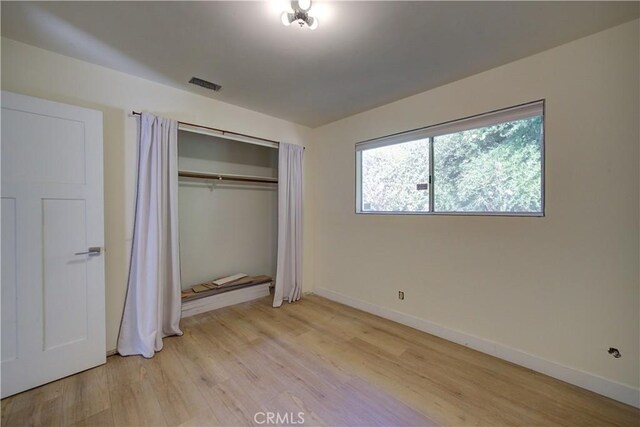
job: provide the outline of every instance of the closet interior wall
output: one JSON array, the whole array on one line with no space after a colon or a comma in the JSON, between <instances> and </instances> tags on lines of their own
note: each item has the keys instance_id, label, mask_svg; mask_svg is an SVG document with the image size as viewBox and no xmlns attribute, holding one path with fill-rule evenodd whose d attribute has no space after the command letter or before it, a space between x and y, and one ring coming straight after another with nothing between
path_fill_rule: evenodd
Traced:
<instances>
[{"instance_id":1,"label":"closet interior wall","mask_svg":"<svg viewBox=\"0 0 640 427\"><path fill-rule=\"evenodd\" d=\"M275 277L277 248L277 184L209 180L179 177L179 190L180 252L182 287L187 289L196 284L220 277L242 272L251 275L265 274ZM227 174L246 175L277 178L278 149L272 148L211 136L184 131L178 131L178 162L180 170Z\"/></svg>"}]
</instances>

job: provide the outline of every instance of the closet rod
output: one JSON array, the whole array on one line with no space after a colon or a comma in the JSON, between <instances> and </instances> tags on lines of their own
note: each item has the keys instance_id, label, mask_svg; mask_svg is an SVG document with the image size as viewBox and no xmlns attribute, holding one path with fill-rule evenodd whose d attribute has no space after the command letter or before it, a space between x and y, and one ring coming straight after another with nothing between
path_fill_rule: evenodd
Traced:
<instances>
[{"instance_id":1,"label":"closet rod","mask_svg":"<svg viewBox=\"0 0 640 427\"><path fill-rule=\"evenodd\" d=\"M222 180L235 181L249 182L270 183L277 183L279 179L275 178L260 177L241 175L232 175L224 174L208 173L185 171L179 171L178 174L179 177L184 177L202 179Z\"/></svg>"},{"instance_id":2,"label":"closet rod","mask_svg":"<svg viewBox=\"0 0 640 427\"><path fill-rule=\"evenodd\" d=\"M224 134L228 134L250 138L267 142L279 144L279 141L272 140L241 133L210 127L192 123L180 121L177 122L180 124L195 127L201 128L218 132L221 132L224 136ZM132 111L132 115L141 115L141 112Z\"/></svg>"}]
</instances>

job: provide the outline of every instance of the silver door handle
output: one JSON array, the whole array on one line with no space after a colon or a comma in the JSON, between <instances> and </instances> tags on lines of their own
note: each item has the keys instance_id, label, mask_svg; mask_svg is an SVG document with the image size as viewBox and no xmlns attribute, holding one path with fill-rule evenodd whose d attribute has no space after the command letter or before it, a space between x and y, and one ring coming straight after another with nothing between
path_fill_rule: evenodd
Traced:
<instances>
[{"instance_id":1,"label":"silver door handle","mask_svg":"<svg viewBox=\"0 0 640 427\"><path fill-rule=\"evenodd\" d=\"M89 250L88 251L75 253L75 255L88 255L93 256L100 255L102 251L102 248L100 247L91 247L87 249Z\"/></svg>"}]
</instances>

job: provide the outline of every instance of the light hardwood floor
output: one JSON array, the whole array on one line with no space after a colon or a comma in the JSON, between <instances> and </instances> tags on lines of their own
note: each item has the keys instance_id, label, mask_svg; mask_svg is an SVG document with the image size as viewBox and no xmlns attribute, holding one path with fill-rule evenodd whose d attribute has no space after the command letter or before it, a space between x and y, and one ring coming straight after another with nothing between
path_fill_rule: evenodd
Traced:
<instances>
[{"instance_id":1,"label":"light hardwood floor","mask_svg":"<svg viewBox=\"0 0 640 427\"><path fill-rule=\"evenodd\" d=\"M236 426L256 424L253 416L259 412L279 412L296 422L301 411L306 425L356 426L391 425L580 425L615 425L636 426L640 425L640 412L636 409L512 364L366 313L311 295L296 303L273 310L267 298L187 318L182 321L184 336L165 339L165 348L149 361L139 357L110 357L105 365L2 400L2 425L155 425L217 425Z\"/></svg>"}]
</instances>

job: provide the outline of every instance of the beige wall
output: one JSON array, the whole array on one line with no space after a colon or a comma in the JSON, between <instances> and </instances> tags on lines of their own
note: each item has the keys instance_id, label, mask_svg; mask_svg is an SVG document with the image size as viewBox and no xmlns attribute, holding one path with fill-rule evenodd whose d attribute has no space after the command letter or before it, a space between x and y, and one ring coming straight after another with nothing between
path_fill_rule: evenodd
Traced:
<instances>
[{"instance_id":1,"label":"beige wall","mask_svg":"<svg viewBox=\"0 0 640 427\"><path fill-rule=\"evenodd\" d=\"M315 289L324 288L366 302L423 319L520 350L536 356L632 386L639 387L640 334L639 249L639 21L635 21L563 46L313 130L313 180L316 190ZM546 218L459 216L370 216L354 214L354 144L361 140L507 107L542 98L546 99ZM606 353L610 346L619 348L623 358L615 359ZM405 291L405 301L397 300L398 289Z\"/></svg>"},{"instance_id":2,"label":"beige wall","mask_svg":"<svg viewBox=\"0 0 640 427\"><path fill-rule=\"evenodd\" d=\"M185 290L196 284L237 273L275 276L277 253L277 185L226 181L179 179L180 250L182 286ZM277 177L278 150L271 148L181 131L178 138L179 170L272 177Z\"/></svg>"},{"instance_id":3,"label":"beige wall","mask_svg":"<svg viewBox=\"0 0 640 427\"><path fill-rule=\"evenodd\" d=\"M119 72L60 55L2 37L1 45L2 63L1 86L4 90L99 110L104 113L105 216L107 349L115 349L126 289L132 228L137 127L137 120L129 115L132 110L144 110L180 120L222 128L292 143L302 144L308 137L309 129L289 122L152 82ZM309 238L305 261L305 290L311 289L313 257ZM311 231L305 229L306 235L311 236Z\"/></svg>"}]
</instances>

